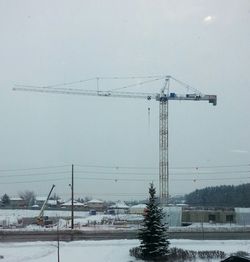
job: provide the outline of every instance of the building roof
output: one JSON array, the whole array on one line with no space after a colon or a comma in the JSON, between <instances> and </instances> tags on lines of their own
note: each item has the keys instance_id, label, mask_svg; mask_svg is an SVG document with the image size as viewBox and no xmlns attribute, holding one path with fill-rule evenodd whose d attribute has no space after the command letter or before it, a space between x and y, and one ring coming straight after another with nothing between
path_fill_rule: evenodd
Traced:
<instances>
[{"instance_id":1,"label":"building roof","mask_svg":"<svg viewBox=\"0 0 250 262\"><path fill-rule=\"evenodd\" d=\"M93 204L94 203L99 203L100 204L105 203L103 201L95 199L89 201L86 203L92 203Z\"/></svg>"},{"instance_id":2,"label":"building roof","mask_svg":"<svg viewBox=\"0 0 250 262\"><path fill-rule=\"evenodd\" d=\"M23 201L23 199L19 197L10 197L10 200L13 201Z\"/></svg>"},{"instance_id":3,"label":"building roof","mask_svg":"<svg viewBox=\"0 0 250 262\"><path fill-rule=\"evenodd\" d=\"M74 207L75 206L85 206L85 204L77 201L75 199L73 202ZM71 206L72 205L72 201L70 200L61 205L62 206Z\"/></svg>"},{"instance_id":4,"label":"building roof","mask_svg":"<svg viewBox=\"0 0 250 262\"><path fill-rule=\"evenodd\" d=\"M113 205L109 207L112 209L129 209L129 206L124 203L123 201L120 201L116 203Z\"/></svg>"},{"instance_id":5,"label":"building roof","mask_svg":"<svg viewBox=\"0 0 250 262\"><path fill-rule=\"evenodd\" d=\"M53 200L49 199L47 203L49 205L57 205L57 200ZM46 201L47 197L36 197L36 201L42 202Z\"/></svg>"},{"instance_id":6,"label":"building roof","mask_svg":"<svg viewBox=\"0 0 250 262\"><path fill-rule=\"evenodd\" d=\"M146 204L139 204L132 206L129 208L134 209L138 208L145 209L146 208Z\"/></svg>"}]
</instances>

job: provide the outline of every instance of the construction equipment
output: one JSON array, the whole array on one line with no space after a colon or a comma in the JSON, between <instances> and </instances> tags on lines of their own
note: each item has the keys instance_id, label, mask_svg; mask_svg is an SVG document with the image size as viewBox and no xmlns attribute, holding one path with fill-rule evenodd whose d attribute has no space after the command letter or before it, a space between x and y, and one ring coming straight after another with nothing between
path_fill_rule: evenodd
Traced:
<instances>
[{"instance_id":1,"label":"construction equipment","mask_svg":"<svg viewBox=\"0 0 250 262\"><path fill-rule=\"evenodd\" d=\"M169 173L168 150L168 101L172 100L185 101L207 101L215 106L217 103L217 95L205 95L194 89L194 93L181 94L171 93L169 91L169 86L170 78L184 85L189 89L191 87L176 79L171 76L166 76L164 85L160 92L161 93L147 93L129 92L107 91L100 91L98 85L100 78L96 78L97 82L97 90L70 89L64 88L56 88L49 86L45 87L31 86L26 86L20 85L12 89L15 91L28 91L44 93L51 93L73 95L98 96L105 97L136 98L145 99L149 100L154 99L159 102L160 107L159 110L159 194L160 202L163 206L168 204L169 194ZM143 82L139 84L147 83Z\"/></svg>"},{"instance_id":2,"label":"construction equipment","mask_svg":"<svg viewBox=\"0 0 250 262\"><path fill-rule=\"evenodd\" d=\"M52 221L48 219L48 216L44 216L44 211L46 207L48 201L55 186L54 184L53 184L48 195L46 200L44 202L42 206L39 214L37 218L36 219L36 223L37 225L46 226L52 224Z\"/></svg>"}]
</instances>

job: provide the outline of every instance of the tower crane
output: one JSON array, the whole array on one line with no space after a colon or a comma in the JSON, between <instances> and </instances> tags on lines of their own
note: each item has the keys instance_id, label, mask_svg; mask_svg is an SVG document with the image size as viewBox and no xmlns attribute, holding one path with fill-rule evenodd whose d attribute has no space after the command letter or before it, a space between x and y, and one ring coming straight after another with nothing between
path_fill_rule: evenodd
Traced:
<instances>
[{"instance_id":1,"label":"tower crane","mask_svg":"<svg viewBox=\"0 0 250 262\"><path fill-rule=\"evenodd\" d=\"M173 100L176 101L207 101L215 106L217 103L217 95L209 95L200 93L195 90L195 93L178 94L169 92L169 85L170 79L177 80L171 76L166 76L164 84L159 93L126 92L113 91L109 91L97 90L88 90L78 89L56 88L49 86L40 87L38 86L28 86L20 85L12 89L15 91L23 91L45 93L50 93L72 95L79 95L92 96L107 97L134 98L150 100L153 99L159 102L159 197L161 205L164 206L168 204L169 196L169 171L168 148L168 102ZM101 78L96 78L98 86L98 80Z\"/></svg>"}]
</instances>

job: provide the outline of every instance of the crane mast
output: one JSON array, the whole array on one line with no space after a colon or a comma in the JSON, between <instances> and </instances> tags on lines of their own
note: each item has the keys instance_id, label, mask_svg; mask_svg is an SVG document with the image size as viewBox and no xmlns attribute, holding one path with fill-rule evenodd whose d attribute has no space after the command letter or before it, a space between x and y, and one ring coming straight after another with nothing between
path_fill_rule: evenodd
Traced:
<instances>
[{"instance_id":1,"label":"crane mast","mask_svg":"<svg viewBox=\"0 0 250 262\"><path fill-rule=\"evenodd\" d=\"M169 187L168 189L169 181L169 175L168 170L169 172L168 163L168 100L160 100L159 107L159 196L160 202L162 205L167 204L169 196Z\"/></svg>"},{"instance_id":2,"label":"crane mast","mask_svg":"<svg viewBox=\"0 0 250 262\"><path fill-rule=\"evenodd\" d=\"M162 205L166 205L168 204L169 196L169 170L168 147L168 100L165 95L165 91L167 88L167 97L169 93L169 80L168 76L165 80L165 84L161 90L159 101L159 196L160 204Z\"/></svg>"},{"instance_id":3,"label":"crane mast","mask_svg":"<svg viewBox=\"0 0 250 262\"><path fill-rule=\"evenodd\" d=\"M168 104L170 100L187 101L207 101L215 106L217 103L217 95L206 95L199 93L183 94L169 93L169 81L172 76L167 76L163 87L159 93L152 93L130 92L105 91L95 90L72 89L62 88L58 88L31 86L24 86L20 85L12 89L15 91L23 91L45 93L50 93L72 95L78 95L106 97L134 98L145 99L149 100L154 99L159 102L159 197L161 205L164 206L168 204L169 196L169 156L168 158L169 150L169 142L168 135L169 137L168 118ZM96 78L97 84L100 78Z\"/></svg>"}]
</instances>

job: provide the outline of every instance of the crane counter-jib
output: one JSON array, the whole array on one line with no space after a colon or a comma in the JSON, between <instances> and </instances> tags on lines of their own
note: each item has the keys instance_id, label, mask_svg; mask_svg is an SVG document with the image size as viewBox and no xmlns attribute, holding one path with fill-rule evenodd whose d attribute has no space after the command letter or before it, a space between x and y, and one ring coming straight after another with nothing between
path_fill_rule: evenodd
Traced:
<instances>
[{"instance_id":1,"label":"crane counter-jib","mask_svg":"<svg viewBox=\"0 0 250 262\"><path fill-rule=\"evenodd\" d=\"M217 105L217 96L215 95L200 95L192 94L178 95L174 93L170 93L170 95L168 96L160 96L155 99L159 101L166 100L177 100L182 101L180 100L191 101L208 101L208 102L213 104L214 106Z\"/></svg>"}]
</instances>

